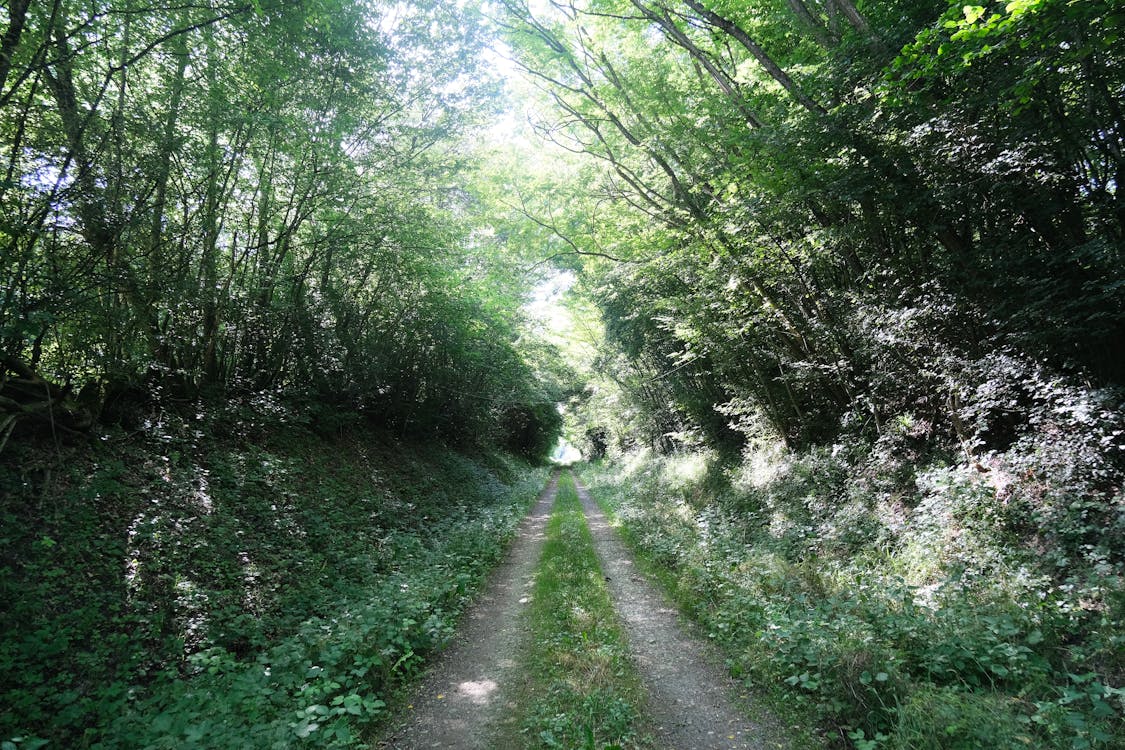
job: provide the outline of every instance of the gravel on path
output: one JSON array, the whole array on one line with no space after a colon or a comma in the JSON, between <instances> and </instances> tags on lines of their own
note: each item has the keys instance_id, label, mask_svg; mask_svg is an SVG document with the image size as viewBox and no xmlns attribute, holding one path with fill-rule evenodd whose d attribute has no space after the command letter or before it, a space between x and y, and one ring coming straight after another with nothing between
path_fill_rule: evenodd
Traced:
<instances>
[{"instance_id":1,"label":"gravel on path","mask_svg":"<svg viewBox=\"0 0 1125 750\"><path fill-rule=\"evenodd\" d=\"M648 707L657 746L661 750L760 750L790 747L779 727L759 706L753 706L745 688L726 673L720 656L712 644L695 635L681 622L676 609L635 567L630 553L618 538L601 510L585 488L574 478L614 605L624 625L632 653L649 694ZM746 710L762 716L757 722L746 718Z\"/></svg>"},{"instance_id":2,"label":"gravel on path","mask_svg":"<svg viewBox=\"0 0 1125 750\"><path fill-rule=\"evenodd\" d=\"M388 729L374 746L399 750L418 750L422 748L456 748L464 750L491 750L489 730L509 707L503 704L504 688L520 677L516 661L526 629L522 612L530 600L533 579L545 538L545 529L556 494L558 478L557 472L548 483L528 516L522 521L507 558L494 572L483 592L465 614L453 640L412 695L401 718Z\"/></svg>"}]
</instances>

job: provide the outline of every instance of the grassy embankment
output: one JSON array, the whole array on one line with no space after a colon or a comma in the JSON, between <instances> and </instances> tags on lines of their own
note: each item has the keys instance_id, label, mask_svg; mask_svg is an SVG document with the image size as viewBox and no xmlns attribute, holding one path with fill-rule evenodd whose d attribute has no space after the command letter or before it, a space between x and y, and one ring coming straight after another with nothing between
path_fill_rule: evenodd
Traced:
<instances>
[{"instance_id":1,"label":"grassy embankment","mask_svg":"<svg viewBox=\"0 0 1125 750\"><path fill-rule=\"evenodd\" d=\"M519 520L541 487L547 473L495 454L462 455L440 445L405 445L365 428L317 429L273 403L177 417L165 414L134 433L112 431L77 446L9 444L0 458L0 596L5 604L0 636L0 742L24 750L41 746L108 748L267 748L360 746L367 731L385 716L387 699L416 673L427 654L447 640L464 603L504 550Z\"/></svg>"},{"instance_id":2,"label":"grassy embankment","mask_svg":"<svg viewBox=\"0 0 1125 750\"><path fill-rule=\"evenodd\" d=\"M514 747L583 749L630 748L648 747L642 722L644 694L608 592L582 508L569 472L560 477L557 499L547 527L547 536L536 578L528 615L530 624L529 650L522 658L527 673L509 733L519 732L520 737L507 737L504 742Z\"/></svg>"},{"instance_id":3,"label":"grassy embankment","mask_svg":"<svg viewBox=\"0 0 1125 750\"><path fill-rule=\"evenodd\" d=\"M798 454L749 454L742 464L725 465L707 453L664 458L641 453L583 470L583 477L630 543L682 606L725 650L732 671L769 693L786 723L817 727L831 746L873 750L1076 749L1125 747L1122 682L1125 677L1125 588L1110 549L1097 543L1115 533L1109 527L1091 527L1086 513L1078 514L1081 548L1093 565L1058 551L1072 539L1055 515L1052 534L1029 535L1027 527L1043 518L1033 504L1059 503L1037 473L1022 477L940 465L916 467L891 489L875 458L859 464L828 450ZM1095 502L1073 494L1060 508L1071 509Z\"/></svg>"}]
</instances>

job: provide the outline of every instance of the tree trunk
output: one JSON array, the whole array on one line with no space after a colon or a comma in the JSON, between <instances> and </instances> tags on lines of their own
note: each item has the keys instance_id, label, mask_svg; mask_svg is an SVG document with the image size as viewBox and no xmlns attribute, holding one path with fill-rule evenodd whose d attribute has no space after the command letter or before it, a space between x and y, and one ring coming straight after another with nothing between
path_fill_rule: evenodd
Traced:
<instances>
[{"instance_id":1,"label":"tree trunk","mask_svg":"<svg viewBox=\"0 0 1125 750\"><path fill-rule=\"evenodd\" d=\"M0 42L0 98L0 103L9 97L3 92L12 66L12 58L19 44L26 22L27 11L31 0L10 0L8 9L9 23Z\"/></svg>"},{"instance_id":2,"label":"tree trunk","mask_svg":"<svg viewBox=\"0 0 1125 750\"><path fill-rule=\"evenodd\" d=\"M796 83L744 30L732 21L707 8L698 0L685 0L686 4L703 17L708 24L725 32L735 39L758 61L771 77L781 85L796 101L809 111L817 115L826 115L826 110L804 93Z\"/></svg>"},{"instance_id":3,"label":"tree trunk","mask_svg":"<svg viewBox=\"0 0 1125 750\"><path fill-rule=\"evenodd\" d=\"M834 47L839 41L835 34L823 25L820 21L809 9L803 0L787 0L789 7L810 31L817 42L824 48Z\"/></svg>"}]
</instances>

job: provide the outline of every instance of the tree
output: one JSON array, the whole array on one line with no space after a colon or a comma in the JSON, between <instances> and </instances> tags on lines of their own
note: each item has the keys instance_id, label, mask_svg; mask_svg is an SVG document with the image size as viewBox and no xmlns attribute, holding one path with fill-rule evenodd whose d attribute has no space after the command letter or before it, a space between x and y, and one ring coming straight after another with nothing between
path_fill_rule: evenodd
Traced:
<instances>
[{"instance_id":1,"label":"tree","mask_svg":"<svg viewBox=\"0 0 1125 750\"><path fill-rule=\"evenodd\" d=\"M55 0L44 5L14 4L6 16L0 83L6 105L0 118L7 172L0 194L7 221L0 231L0 265L8 279L0 305L0 345L6 357L58 381L74 382L96 409L127 393L132 401L157 390L191 399L201 392L286 391L365 410L398 430L461 440L477 434L499 441L504 415L493 402L540 398L512 338L514 296L492 303L490 287L472 282L466 268L473 250L459 183L467 182L465 138L489 111L493 85L480 69L481 24L471 8L452 9L429 3L277 2L165 7L143 3L78 3ZM481 402L458 398L454 392L479 390Z\"/></svg>"},{"instance_id":2,"label":"tree","mask_svg":"<svg viewBox=\"0 0 1125 750\"><path fill-rule=\"evenodd\" d=\"M904 380L890 393L876 368L888 355L863 322L877 310L910 310L939 292L950 318L926 331L937 348L950 347L974 357L993 347L1013 347L1108 383L1121 383L1120 359L1109 357L1123 333L1118 197L1110 185L1119 168L1119 117L1112 92L1122 90L1112 43L1121 20L1103 3L1034 2L965 7L901 2L872 8L847 2L805 3L562 1L534 7L511 0L501 22L523 68L558 114L539 128L552 139L602 165L593 194L612 195L616 205L592 233L619 261L588 256L582 263L609 324L608 331L641 373L650 359L658 372L668 372L673 403L713 440L723 442L725 430L707 427L719 412L754 410L793 445L829 439L858 407L881 421L923 398L932 384L924 378ZM649 221L662 227L634 234L613 229Z\"/></svg>"}]
</instances>

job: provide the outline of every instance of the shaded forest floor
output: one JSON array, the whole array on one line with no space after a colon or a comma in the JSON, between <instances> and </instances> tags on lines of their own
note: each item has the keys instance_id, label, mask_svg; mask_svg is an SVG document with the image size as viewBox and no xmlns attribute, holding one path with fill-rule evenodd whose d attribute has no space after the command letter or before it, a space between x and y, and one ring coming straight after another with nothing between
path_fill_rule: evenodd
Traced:
<instances>
[{"instance_id":1,"label":"shaded forest floor","mask_svg":"<svg viewBox=\"0 0 1125 750\"><path fill-rule=\"evenodd\" d=\"M548 473L499 453L462 453L436 443L405 443L336 414L308 415L261 398L253 403L146 415L128 429L114 428L75 444L14 438L0 456L0 689L0 740L25 748L58 747L341 747L354 745L387 716L386 705L452 633L461 608L498 560Z\"/></svg>"},{"instance_id":2,"label":"shaded forest floor","mask_svg":"<svg viewBox=\"0 0 1125 750\"><path fill-rule=\"evenodd\" d=\"M0 457L0 595L5 603L0 630L0 739L17 747L271 748L364 746L384 726L386 747L770 748L796 746L962 750L980 747L1114 748L1121 738L1121 595L1106 573L1082 590L1045 575L1029 578L1035 558L1013 546L975 500L982 480L940 470L968 487L937 485L900 526L852 539L886 513L833 502L833 481L856 482L855 475L826 471L832 455L758 456L771 470L743 480L706 455L636 456L582 470L601 506L568 473L546 487L549 472L494 453L467 454L433 443L404 443L347 419L299 417L279 404L265 401L199 412L160 412L78 444L13 440ZM439 651L462 672L432 672L409 699L407 689ZM652 573L695 624L684 627L675 610L644 579ZM492 588L477 593L497 565Z\"/></svg>"}]
</instances>

